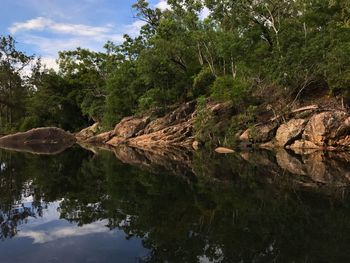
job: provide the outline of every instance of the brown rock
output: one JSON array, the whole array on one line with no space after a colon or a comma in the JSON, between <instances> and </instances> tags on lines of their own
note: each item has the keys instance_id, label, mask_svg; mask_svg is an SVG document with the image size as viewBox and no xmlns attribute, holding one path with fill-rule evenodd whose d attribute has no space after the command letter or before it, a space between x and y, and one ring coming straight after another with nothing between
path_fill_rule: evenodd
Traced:
<instances>
[{"instance_id":1,"label":"brown rock","mask_svg":"<svg viewBox=\"0 0 350 263\"><path fill-rule=\"evenodd\" d=\"M90 138L85 141L87 143L97 144L101 144L105 143L111 139L114 135L114 131L108 131L110 132L105 132L97 135Z\"/></svg>"},{"instance_id":2,"label":"brown rock","mask_svg":"<svg viewBox=\"0 0 350 263\"><path fill-rule=\"evenodd\" d=\"M112 146L119 146L121 144L126 142L126 139L121 137L114 137L112 138L108 141L105 143Z\"/></svg>"},{"instance_id":3,"label":"brown rock","mask_svg":"<svg viewBox=\"0 0 350 263\"><path fill-rule=\"evenodd\" d=\"M116 126L114 130L114 135L118 137L127 138L125 139L133 137L146 127L150 120L148 117L143 118L133 117L127 117L123 119L116 125Z\"/></svg>"},{"instance_id":4,"label":"brown rock","mask_svg":"<svg viewBox=\"0 0 350 263\"><path fill-rule=\"evenodd\" d=\"M332 112L323 112L312 116L310 120L306 126L303 134L303 138L308 141L312 142L319 146L329 145L334 144L339 138L340 140L339 136L346 131L347 127L346 128L347 118L348 118L346 113L342 111L336 111Z\"/></svg>"},{"instance_id":5,"label":"brown rock","mask_svg":"<svg viewBox=\"0 0 350 263\"><path fill-rule=\"evenodd\" d=\"M191 148L195 138L192 137L192 121L190 121L177 124L149 134L144 134L140 136L128 139L128 144L134 147L146 150L155 146L164 146L168 145L184 147Z\"/></svg>"},{"instance_id":6,"label":"brown rock","mask_svg":"<svg viewBox=\"0 0 350 263\"><path fill-rule=\"evenodd\" d=\"M199 148L200 143L198 141L194 141L192 144L192 148L195 150L198 150Z\"/></svg>"},{"instance_id":7,"label":"brown rock","mask_svg":"<svg viewBox=\"0 0 350 263\"><path fill-rule=\"evenodd\" d=\"M276 138L276 144L279 146L284 147L287 145L289 145L299 137L302 133L304 129L307 122L307 120L303 119L293 119L282 125L277 129Z\"/></svg>"},{"instance_id":8,"label":"brown rock","mask_svg":"<svg viewBox=\"0 0 350 263\"><path fill-rule=\"evenodd\" d=\"M267 142L259 145L259 148L269 150L273 149L275 147L275 143L272 141L268 142Z\"/></svg>"},{"instance_id":9,"label":"brown rock","mask_svg":"<svg viewBox=\"0 0 350 263\"><path fill-rule=\"evenodd\" d=\"M56 154L66 149L73 145L76 141L74 135L63 130L58 128L52 127L47 127L45 128L38 128L27 131L5 136L0 138L0 147L14 150L18 151L22 151L35 153L40 154Z\"/></svg>"},{"instance_id":10,"label":"brown rock","mask_svg":"<svg viewBox=\"0 0 350 263\"><path fill-rule=\"evenodd\" d=\"M176 109L172 112L167 114L164 116L151 121L144 130L144 134L148 134L156 132L164 129L171 126L176 125L183 122L186 122L191 119L196 107L196 101L192 101L182 105Z\"/></svg>"},{"instance_id":11,"label":"brown rock","mask_svg":"<svg viewBox=\"0 0 350 263\"><path fill-rule=\"evenodd\" d=\"M277 128L277 124L275 123L270 123L262 125L261 125L250 128L245 131L239 138L242 141L253 141L259 143L264 143L270 141L274 136Z\"/></svg>"},{"instance_id":12,"label":"brown rock","mask_svg":"<svg viewBox=\"0 0 350 263\"><path fill-rule=\"evenodd\" d=\"M222 147L219 147L215 149L215 152L222 154L234 153L235 151L231 149Z\"/></svg>"},{"instance_id":13,"label":"brown rock","mask_svg":"<svg viewBox=\"0 0 350 263\"><path fill-rule=\"evenodd\" d=\"M317 145L310 141L304 140L296 140L290 147L290 149L294 150L297 149L312 149L321 150L324 148L322 147Z\"/></svg>"},{"instance_id":14,"label":"brown rock","mask_svg":"<svg viewBox=\"0 0 350 263\"><path fill-rule=\"evenodd\" d=\"M98 123L93 124L93 125L86 128L82 130L76 134L75 135L76 139L79 141L84 141L92 137L97 135L100 130L100 124Z\"/></svg>"},{"instance_id":15,"label":"brown rock","mask_svg":"<svg viewBox=\"0 0 350 263\"><path fill-rule=\"evenodd\" d=\"M239 140L242 141L248 142L249 141L250 129L247 129L247 130L243 132L243 134L239 136Z\"/></svg>"}]
</instances>

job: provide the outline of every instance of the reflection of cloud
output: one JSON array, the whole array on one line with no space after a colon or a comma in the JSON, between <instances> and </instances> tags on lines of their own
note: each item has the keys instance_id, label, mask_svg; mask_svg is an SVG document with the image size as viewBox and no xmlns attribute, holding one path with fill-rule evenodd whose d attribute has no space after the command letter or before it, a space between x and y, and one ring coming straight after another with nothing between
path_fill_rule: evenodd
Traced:
<instances>
[{"instance_id":1,"label":"reflection of cloud","mask_svg":"<svg viewBox=\"0 0 350 263\"><path fill-rule=\"evenodd\" d=\"M18 233L18 237L28 237L33 239L33 243L45 243L57 240L58 239L82 236L92 234L109 232L109 229L105 225L108 223L104 220L105 221L100 221L87 225L80 227L74 225L70 226L59 227L53 228L47 231L41 230L36 231L30 230L23 230Z\"/></svg>"}]
</instances>

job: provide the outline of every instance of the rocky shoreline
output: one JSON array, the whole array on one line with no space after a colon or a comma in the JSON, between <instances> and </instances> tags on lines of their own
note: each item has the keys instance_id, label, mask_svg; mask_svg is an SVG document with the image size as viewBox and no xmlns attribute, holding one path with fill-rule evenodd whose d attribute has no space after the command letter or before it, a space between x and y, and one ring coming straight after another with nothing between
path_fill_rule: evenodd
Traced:
<instances>
[{"instance_id":1,"label":"rocky shoreline","mask_svg":"<svg viewBox=\"0 0 350 263\"><path fill-rule=\"evenodd\" d=\"M235 135L235 140L239 142L238 148L243 149L251 148L274 149L284 148L292 150L296 153L310 152L327 150L332 151L336 150L340 151L350 149L350 115L346 110L332 109L324 109L316 105L312 105L297 109L280 116L276 116L264 123L255 125ZM157 118L150 116L139 117L135 116L127 117L121 120L112 131L99 133L100 127L97 123L83 130L75 135L79 143L99 145L106 145L114 147L125 145L143 150L153 151L159 149L165 151L174 147L184 148L188 150L196 150L203 142L196 141L194 131L194 124L196 116L196 102L192 101L180 106L172 112ZM214 117L216 125L221 126L226 125L232 112L232 105L228 103L208 103L207 108Z\"/></svg>"}]
</instances>

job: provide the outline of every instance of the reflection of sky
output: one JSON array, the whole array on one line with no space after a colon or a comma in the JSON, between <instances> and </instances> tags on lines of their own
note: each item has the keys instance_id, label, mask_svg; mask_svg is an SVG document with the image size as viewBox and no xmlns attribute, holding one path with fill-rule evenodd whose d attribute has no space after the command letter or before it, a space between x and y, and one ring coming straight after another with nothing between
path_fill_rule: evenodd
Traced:
<instances>
[{"instance_id":1,"label":"reflection of sky","mask_svg":"<svg viewBox=\"0 0 350 263\"><path fill-rule=\"evenodd\" d=\"M12 239L8 239L0 243L0 262L13 262L23 260L26 262L138 262L138 259L148 254L147 250L142 247L141 240L136 238L126 240L124 232L119 230L110 230L106 227L107 221L103 220L79 227L75 224L69 223L68 221L59 219L60 214L58 213L59 202L52 202L43 212L43 217L34 218L30 217L27 223L18 227L19 233Z\"/></svg>"}]
</instances>

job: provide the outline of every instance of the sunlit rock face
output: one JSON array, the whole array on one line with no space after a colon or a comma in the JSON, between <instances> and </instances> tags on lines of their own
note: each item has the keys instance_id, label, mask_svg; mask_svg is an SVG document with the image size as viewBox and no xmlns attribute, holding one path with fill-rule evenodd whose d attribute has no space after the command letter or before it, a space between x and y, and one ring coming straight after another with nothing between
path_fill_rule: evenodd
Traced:
<instances>
[{"instance_id":1,"label":"sunlit rock face","mask_svg":"<svg viewBox=\"0 0 350 263\"><path fill-rule=\"evenodd\" d=\"M304 129L307 122L307 120L303 119L293 119L288 122L284 124L281 125L278 129L276 135L276 144L283 147L289 144L301 135Z\"/></svg>"},{"instance_id":2,"label":"sunlit rock face","mask_svg":"<svg viewBox=\"0 0 350 263\"><path fill-rule=\"evenodd\" d=\"M335 141L341 139L344 135L348 134L350 130L350 126L348 122L349 117L347 113L339 110L334 112L323 112L319 114L314 115L309 121L305 128L305 130L303 134L303 138L308 141L310 141L319 146L324 146L325 144L330 145L335 144Z\"/></svg>"},{"instance_id":3,"label":"sunlit rock face","mask_svg":"<svg viewBox=\"0 0 350 263\"><path fill-rule=\"evenodd\" d=\"M72 146L76 141L75 136L61 129L53 127L48 127L46 128L38 128L25 132L18 133L6 136L0 138L0 147L14 150L21 151L30 152L40 154L56 154Z\"/></svg>"}]
</instances>

